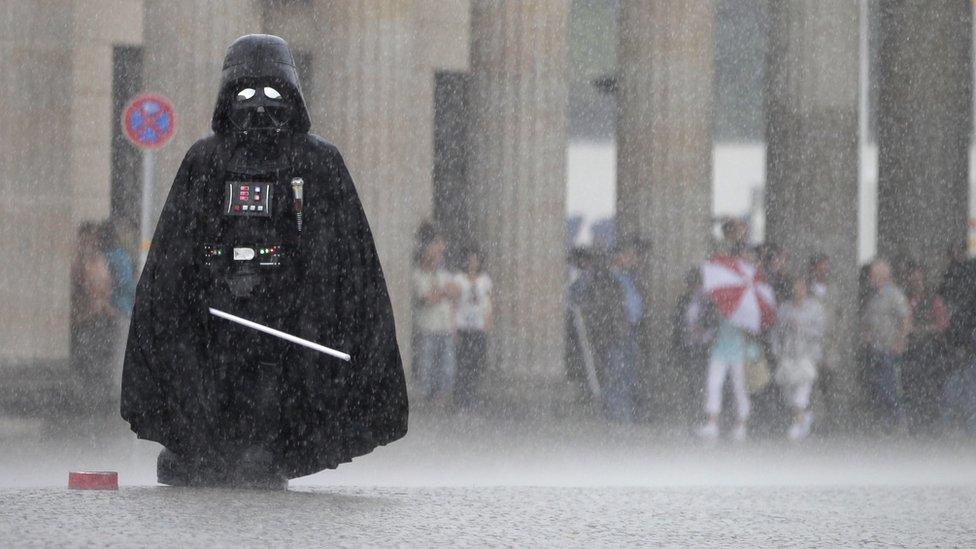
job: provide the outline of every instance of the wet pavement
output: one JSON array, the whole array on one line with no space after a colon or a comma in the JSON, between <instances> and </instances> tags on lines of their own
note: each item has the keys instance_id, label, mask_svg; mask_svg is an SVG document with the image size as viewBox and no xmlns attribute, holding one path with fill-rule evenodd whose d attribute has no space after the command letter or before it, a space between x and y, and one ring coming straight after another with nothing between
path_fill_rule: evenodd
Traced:
<instances>
[{"instance_id":1,"label":"wet pavement","mask_svg":"<svg viewBox=\"0 0 976 549\"><path fill-rule=\"evenodd\" d=\"M168 488L154 484L155 444L133 439L121 422L43 425L9 421L0 426L0 539L0 545L183 546L422 546L441 545L626 546L656 544L707 546L754 545L911 545L976 546L976 446L972 441L836 440L793 445L777 440L705 448L681 434L647 427L608 426L598 420L548 422L466 416L448 418L415 415L408 438L342 467L292 481L289 492ZM119 470L121 489L116 492L80 492L66 489L67 471L74 469Z\"/></svg>"},{"instance_id":2,"label":"wet pavement","mask_svg":"<svg viewBox=\"0 0 976 549\"><path fill-rule=\"evenodd\" d=\"M0 537L6 546L35 544L44 545L241 547L246 546L431 546L435 545L580 546L688 545L693 546L809 546L866 545L899 546L972 546L976 541L976 492L973 488L917 487L650 488L457 487L441 488L305 488L279 493L226 490L196 490L159 487L124 487L118 492L71 492L61 489L21 489L0 492L0 508L8 518L0 523Z\"/></svg>"}]
</instances>

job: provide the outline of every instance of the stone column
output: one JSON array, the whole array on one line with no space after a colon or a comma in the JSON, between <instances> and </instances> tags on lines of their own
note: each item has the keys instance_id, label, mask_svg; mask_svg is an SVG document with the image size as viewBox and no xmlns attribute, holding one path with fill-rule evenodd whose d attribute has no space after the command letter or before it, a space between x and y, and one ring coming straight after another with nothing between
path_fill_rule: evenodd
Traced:
<instances>
[{"instance_id":1,"label":"stone column","mask_svg":"<svg viewBox=\"0 0 976 549\"><path fill-rule=\"evenodd\" d=\"M309 99L314 132L337 145L355 181L372 229L391 295L403 358L410 358L410 275L414 234L421 221L430 216L432 187L433 89L422 76L433 78L432 74L422 72L415 52L417 5L415 0L390 1L386 0L316 0L311 15L321 27L321 44L311 51L314 94Z\"/></svg>"},{"instance_id":2,"label":"stone column","mask_svg":"<svg viewBox=\"0 0 976 549\"><path fill-rule=\"evenodd\" d=\"M177 126L176 133L168 145L156 153L154 211L158 216L180 164L188 148L197 140L210 132L211 121L218 91L223 60L227 47L241 35L262 32L262 2L258 0L190 0L177 2L170 0L144 0L144 79L146 91L162 94L174 104Z\"/></svg>"},{"instance_id":3,"label":"stone column","mask_svg":"<svg viewBox=\"0 0 976 549\"><path fill-rule=\"evenodd\" d=\"M934 268L941 267L947 246L962 244L966 240L969 203L969 155L972 130L972 3L968 0L948 0L922 3L903 0L880 2L880 48L878 127L879 166L878 197L878 253L893 258L912 257Z\"/></svg>"},{"instance_id":4,"label":"stone column","mask_svg":"<svg viewBox=\"0 0 976 549\"><path fill-rule=\"evenodd\" d=\"M676 395L678 381L668 373L667 358L670 329L670 312L682 290L684 273L706 257L710 240L712 180L713 118L713 4L707 0L622 0L620 5L618 55L617 176L616 236L639 236L651 244L644 282L648 297L649 351L644 369L652 383L651 393Z\"/></svg>"},{"instance_id":5,"label":"stone column","mask_svg":"<svg viewBox=\"0 0 976 549\"><path fill-rule=\"evenodd\" d=\"M568 0L525 2L502 0L474 0L471 6L471 51L469 183L470 193L467 204L474 225L472 233L486 256L488 270L494 281L495 328L491 342L491 356L507 377L544 379L556 376L562 367L564 319L563 301L565 262L564 226L565 222L568 20L570 5Z\"/></svg>"},{"instance_id":6,"label":"stone column","mask_svg":"<svg viewBox=\"0 0 976 549\"><path fill-rule=\"evenodd\" d=\"M844 389L852 385L852 361L856 330L856 301L858 266L858 207L859 165L858 142L859 72L859 5L848 0L804 0L793 2L768 1L767 7L769 18L765 81L766 167L765 197L766 240L780 244L789 251L796 274L803 274L809 256L814 253L827 253L832 264L832 282L828 304L835 323L831 328L827 353L836 362L843 380L836 384L835 403L850 396Z\"/></svg>"},{"instance_id":7,"label":"stone column","mask_svg":"<svg viewBox=\"0 0 976 549\"><path fill-rule=\"evenodd\" d=\"M0 267L0 348L0 363L64 363L69 351L70 295L70 265L75 253L77 228L82 221L101 221L109 215L111 141L113 125L119 123L112 115L112 46L141 41L141 4L124 0L72 1L55 3L9 2L0 5L0 95L0 186L5 196L16 198L0 204L0 255L5 258Z\"/></svg>"},{"instance_id":8,"label":"stone column","mask_svg":"<svg viewBox=\"0 0 976 549\"><path fill-rule=\"evenodd\" d=\"M0 201L0 257L0 366L36 364L66 358L68 353L69 275L77 228L72 219L73 206L72 147L78 136L73 113L75 88L73 42L74 4L3 2L0 6L0 167L0 188L6 200Z\"/></svg>"}]
</instances>

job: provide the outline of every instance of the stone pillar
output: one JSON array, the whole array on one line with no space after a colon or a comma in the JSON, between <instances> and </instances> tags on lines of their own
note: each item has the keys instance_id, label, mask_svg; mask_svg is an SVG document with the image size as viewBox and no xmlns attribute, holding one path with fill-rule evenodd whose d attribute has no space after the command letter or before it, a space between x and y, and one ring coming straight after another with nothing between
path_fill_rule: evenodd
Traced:
<instances>
[{"instance_id":1,"label":"stone pillar","mask_svg":"<svg viewBox=\"0 0 976 549\"><path fill-rule=\"evenodd\" d=\"M187 150L194 142L210 133L212 116L218 91L223 60L227 47L241 35L262 32L262 2L258 0L196 0L175 2L171 0L144 0L144 80L146 91L162 94L172 102L175 110L177 127L175 135L166 147L156 153L155 171L154 218L158 216L180 164Z\"/></svg>"},{"instance_id":2,"label":"stone pillar","mask_svg":"<svg viewBox=\"0 0 976 549\"><path fill-rule=\"evenodd\" d=\"M912 257L934 268L941 267L948 246L966 242L969 203L969 155L972 130L972 3L968 0L946 0L935 3L892 0L880 3L880 51L878 129L879 164L878 199L878 253L893 258Z\"/></svg>"},{"instance_id":3,"label":"stone pillar","mask_svg":"<svg viewBox=\"0 0 976 549\"><path fill-rule=\"evenodd\" d=\"M467 204L473 223L472 233L486 256L488 270L494 281L495 328L491 341L491 355L506 377L543 379L555 377L562 370L564 319L563 301L565 262L564 226L565 222L568 21L570 1L523 2L506 0L474 0L471 7L470 145L468 167L470 194Z\"/></svg>"},{"instance_id":4,"label":"stone pillar","mask_svg":"<svg viewBox=\"0 0 976 549\"><path fill-rule=\"evenodd\" d=\"M111 158L113 130L120 122L113 115L113 47L122 44L139 44L142 38L141 6L137 3L114 0L102 0L95 2L75 1L75 13L72 46L73 81L70 95L72 99L72 154L70 170L73 188L72 215L75 225L87 220L102 220L109 216L111 204Z\"/></svg>"},{"instance_id":5,"label":"stone pillar","mask_svg":"<svg viewBox=\"0 0 976 549\"><path fill-rule=\"evenodd\" d=\"M69 3L2 2L0 6L0 136L0 189L6 199L0 202L0 257L0 366L40 363L64 358L68 355L69 275L77 228L72 221L72 146L75 142L73 56L72 45L75 6Z\"/></svg>"},{"instance_id":6,"label":"stone pillar","mask_svg":"<svg viewBox=\"0 0 976 549\"><path fill-rule=\"evenodd\" d=\"M410 275L414 236L419 223L431 213L433 134L433 88L423 79L416 53L416 31L417 3L413 0L394 1L380 0L316 0L311 15L321 27L321 44L311 51L315 92L309 99L314 132L338 146L352 175L371 225L391 296L404 361L410 358Z\"/></svg>"},{"instance_id":7,"label":"stone pillar","mask_svg":"<svg viewBox=\"0 0 976 549\"><path fill-rule=\"evenodd\" d=\"M765 80L766 168L765 196L766 240L780 244L789 251L796 274L803 274L809 255L820 252L829 255L832 267L832 282L828 304L835 323L831 328L827 352L844 378L835 385L837 401L849 396L856 329L856 300L858 273L858 204L859 172L858 136L859 82L859 5L848 0L803 0L794 2L768 1L767 6L769 20Z\"/></svg>"},{"instance_id":8,"label":"stone pillar","mask_svg":"<svg viewBox=\"0 0 976 549\"><path fill-rule=\"evenodd\" d=\"M132 44L141 41L141 4L121 0L54 2L10 2L0 5L0 98L0 190L11 199L0 204L0 255L5 258L0 267L0 349L0 365L25 362L33 364L64 363L69 351L70 295L70 266L74 255L77 230L81 221L102 221L109 215L111 178L110 169L112 128L118 122L112 115L112 48L120 43Z\"/></svg>"},{"instance_id":9,"label":"stone pillar","mask_svg":"<svg viewBox=\"0 0 976 549\"><path fill-rule=\"evenodd\" d=\"M707 0L621 0L619 13L617 149L617 197L616 236L638 236L651 243L644 283L648 295L649 353L644 369L651 383L650 393L675 395L678 381L668 373L667 358L670 330L670 312L681 292L684 273L706 257L710 240L712 181L713 117L713 4ZM659 404L669 404L647 395Z\"/></svg>"}]
</instances>

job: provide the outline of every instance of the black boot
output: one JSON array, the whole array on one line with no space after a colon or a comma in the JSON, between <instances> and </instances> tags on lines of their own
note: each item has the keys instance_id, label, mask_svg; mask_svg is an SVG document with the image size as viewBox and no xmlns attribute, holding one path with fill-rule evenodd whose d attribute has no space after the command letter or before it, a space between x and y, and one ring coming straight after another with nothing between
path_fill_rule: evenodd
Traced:
<instances>
[{"instance_id":1,"label":"black boot","mask_svg":"<svg viewBox=\"0 0 976 549\"><path fill-rule=\"evenodd\" d=\"M180 487L190 486L190 476L188 462L175 453L165 448L160 453L157 459L157 481L161 484Z\"/></svg>"},{"instance_id":2,"label":"black boot","mask_svg":"<svg viewBox=\"0 0 976 549\"><path fill-rule=\"evenodd\" d=\"M161 484L178 487L219 487L228 485L227 465L217 456L185 456L164 448L160 453L157 459L157 481Z\"/></svg>"}]
</instances>

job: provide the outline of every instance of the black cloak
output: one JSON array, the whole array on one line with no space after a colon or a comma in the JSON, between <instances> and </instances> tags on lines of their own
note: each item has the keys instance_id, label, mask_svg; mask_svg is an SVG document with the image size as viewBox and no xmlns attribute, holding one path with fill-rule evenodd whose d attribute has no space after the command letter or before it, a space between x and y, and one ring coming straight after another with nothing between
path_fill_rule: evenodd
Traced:
<instances>
[{"instance_id":1,"label":"black cloak","mask_svg":"<svg viewBox=\"0 0 976 549\"><path fill-rule=\"evenodd\" d=\"M291 478L334 467L406 435L408 408L404 377L388 292L367 219L349 173L337 148L308 131L310 123L291 55L281 38L252 34L237 40L228 51L212 125L215 133L196 142L186 154L165 202L138 286L124 361L121 414L140 438L157 441L175 453L189 455L205 454L219 440L234 381L224 364L230 350L216 334L234 333L243 346L273 349L281 370L274 387L281 414L273 439L274 455L281 472ZM285 163L273 170L279 197L272 216L259 221L285 248L285 267L261 297L247 305L223 297L202 259L202 248L223 238L238 219L223 215L224 185L235 150L245 146L228 121L228 106L241 83L273 79L297 110L288 128L274 139ZM207 307L215 307L351 354L350 363L212 317ZM287 183L291 177L304 178L304 206L302 228L298 230Z\"/></svg>"}]
</instances>

